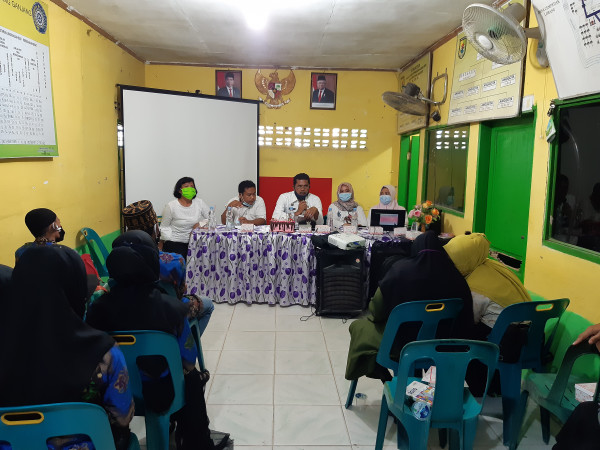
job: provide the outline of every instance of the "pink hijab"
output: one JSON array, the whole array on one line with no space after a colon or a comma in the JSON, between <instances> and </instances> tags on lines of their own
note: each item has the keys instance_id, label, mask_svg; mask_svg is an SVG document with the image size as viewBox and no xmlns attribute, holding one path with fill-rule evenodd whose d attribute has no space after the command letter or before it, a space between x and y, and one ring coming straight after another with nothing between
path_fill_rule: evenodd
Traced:
<instances>
[{"instance_id":1,"label":"pink hijab","mask_svg":"<svg viewBox=\"0 0 600 450\"><path fill-rule=\"evenodd\" d=\"M385 209L394 210L405 209L405 208L399 205L397 201L396 194L396 189L391 185L385 185L380 189L386 188L389 190L391 198L392 198L391 202L387 205L384 205L384 204L380 202L376 205L371 208L372 209Z\"/></svg>"}]
</instances>

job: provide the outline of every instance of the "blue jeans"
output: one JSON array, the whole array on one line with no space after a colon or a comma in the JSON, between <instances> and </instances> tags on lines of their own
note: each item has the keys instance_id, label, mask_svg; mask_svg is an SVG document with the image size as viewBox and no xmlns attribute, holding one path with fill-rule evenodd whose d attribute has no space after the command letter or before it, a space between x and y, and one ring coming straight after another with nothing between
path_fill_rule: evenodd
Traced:
<instances>
[{"instance_id":1,"label":"blue jeans","mask_svg":"<svg viewBox=\"0 0 600 450\"><path fill-rule=\"evenodd\" d=\"M196 317L198 321L199 334L202 335L207 326L210 319L211 315L214 310L214 305L211 299L205 296L198 296L202 303L203 307L202 311L199 316Z\"/></svg>"}]
</instances>

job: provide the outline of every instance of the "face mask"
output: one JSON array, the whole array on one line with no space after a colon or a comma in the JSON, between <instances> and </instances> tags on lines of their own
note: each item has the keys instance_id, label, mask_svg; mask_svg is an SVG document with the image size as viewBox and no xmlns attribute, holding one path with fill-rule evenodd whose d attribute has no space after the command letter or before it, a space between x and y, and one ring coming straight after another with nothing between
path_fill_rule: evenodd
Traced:
<instances>
[{"instance_id":1,"label":"face mask","mask_svg":"<svg viewBox=\"0 0 600 450\"><path fill-rule=\"evenodd\" d=\"M65 232L63 228L62 227L58 230L59 232L59 237L55 239L55 242L59 242L63 241L65 234Z\"/></svg>"},{"instance_id":2,"label":"face mask","mask_svg":"<svg viewBox=\"0 0 600 450\"><path fill-rule=\"evenodd\" d=\"M380 195L380 202L385 205L388 205L390 202L391 204L391 196L389 195Z\"/></svg>"},{"instance_id":3,"label":"face mask","mask_svg":"<svg viewBox=\"0 0 600 450\"><path fill-rule=\"evenodd\" d=\"M195 196L197 192L195 188L191 187L186 187L181 189L181 193L183 197L189 200L193 199Z\"/></svg>"},{"instance_id":4,"label":"face mask","mask_svg":"<svg viewBox=\"0 0 600 450\"><path fill-rule=\"evenodd\" d=\"M340 193L339 196L340 201L345 202L349 201L351 199L352 195L350 192L342 192L344 193Z\"/></svg>"},{"instance_id":5,"label":"face mask","mask_svg":"<svg viewBox=\"0 0 600 450\"><path fill-rule=\"evenodd\" d=\"M302 196L297 193L294 190L294 193L296 197L298 200L299 201L303 201L305 200L307 196L306 195Z\"/></svg>"},{"instance_id":6,"label":"face mask","mask_svg":"<svg viewBox=\"0 0 600 450\"><path fill-rule=\"evenodd\" d=\"M242 205L249 208L252 207L252 204L250 204L242 200Z\"/></svg>"}]
</instances>

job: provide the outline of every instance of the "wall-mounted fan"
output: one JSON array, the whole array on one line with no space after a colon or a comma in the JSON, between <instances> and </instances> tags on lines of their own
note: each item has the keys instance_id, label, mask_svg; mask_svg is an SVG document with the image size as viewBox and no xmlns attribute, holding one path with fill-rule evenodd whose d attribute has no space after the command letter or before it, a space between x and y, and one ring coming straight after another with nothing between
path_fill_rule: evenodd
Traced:
<instances>
[{"instance_id":1,"label":"wall-mounted fan","mask_svg":"<svg viewBox=\"0 0 600 450\"><path fill-rule=\"evenodd\" d=\"M444 78L444 90L443 99L439 102L432 99L428 98L423 95L419 86L413 83L408 83L402 88L402 92L397 92L387 91L382 94L382 100L388 105L401 112L412 115L423 116L428 114L430 104L436 106L442 104L446 101L447 93L447 73L437 76L432 80L430 92L430 97L432 97L433 88L437 80ZM431 117L436 121L440 120L439 111L435 110Z\"/></svg>"},{"instance_id":2,"label":"wall-mounted fan","mask_svg":"<svg viewBox=\"0 0 600 450\"><path fill-rule=\"evenodd\" d=\"M526 11L523 5L513 2L502 11L483 4L473 4L467 7L463 14L462 26L468 40L483 57L500 64L509 64L519 61L525 56L527 48L527 38L538 39L538 45L536 56L539 64L544 67L548 67L549 63L544 48L544 31L542 18L538 16L540 27L523 29L520 23L526 16Z\"/></svg>"}]
</instances>

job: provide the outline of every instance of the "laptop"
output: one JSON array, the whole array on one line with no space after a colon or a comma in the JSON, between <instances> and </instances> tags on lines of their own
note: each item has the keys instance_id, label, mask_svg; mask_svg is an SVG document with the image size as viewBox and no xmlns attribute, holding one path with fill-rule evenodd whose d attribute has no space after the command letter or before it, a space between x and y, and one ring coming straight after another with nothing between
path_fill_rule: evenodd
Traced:
<instances>
[{"instance_id":1,"label":"laptop","mask_svg":"<svg viewBox=\"0 0 600 450\"><path fill-rule=\"evenodd\" d=\"M370 226L378 226L382 227L386 231L393 231L394 228L399 227L404 227L406 218L406 210L398 210L376 209L371 209L371 217Z\"/></svg>"}]
</instances>

